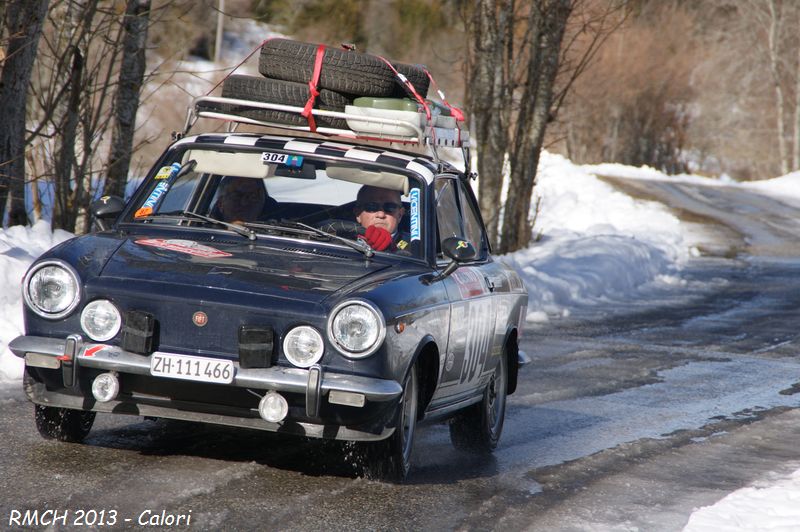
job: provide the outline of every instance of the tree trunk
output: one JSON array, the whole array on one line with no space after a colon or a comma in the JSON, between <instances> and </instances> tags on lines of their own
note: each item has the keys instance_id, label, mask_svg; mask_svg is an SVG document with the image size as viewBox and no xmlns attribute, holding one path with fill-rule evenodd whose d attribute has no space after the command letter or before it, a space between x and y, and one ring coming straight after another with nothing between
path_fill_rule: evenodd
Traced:
<instances>
[{"instance_id":1,"label":"tree trunk","mask_svg":"<svg viewBox=\"0 0 800 532\"><path fill-rule=\"evenodd\" d=\"M512 88L509 83L509 74L513 52L513 21L515 5L514 0L478 0L473 8L471 24L473 37L472 52L467 70L469 94L469 109L473 122L477 144L479 184L479 204L486 227L490 245L496 247L498 240L498 229L506 154L508 147L508 123L511 106Z\"/></svg>"},{"instance_id":2,"label":"tree trunk","mask_svg":"<svg viewBox=\"0 0 800 532\"><path fill-rule=\"evenodd\" d=\"M770 26L768 36L770 67L773 79L777 115L776 120L778 148L782 176L789 172L789 156L787 146L787 140L785 136L785 117L786 113L785 104L785 100L781 83L779 65L780 60L778 47L779 43L780 28L782 21L782 6L778 6L776 0L770 0L769 4L770 18Z\"/></svg>"},{"instance_id":3,"label":"tree trunk","mask_svg":"<svg viewBox=\"0 0 800 532\"><path fill-rule=\"evenodd\" d=\"M58 151L54 167L55 179L55 195L53 219L53 227L71 231L75 231L75 204L77 190L72 190L73 174L76 158L75 153L81 98L84 58L77 46L72 48L72 59L67 92L68 98L58 144Z\"/></svg>"},{"instance_id":4,"label":"tree trunk","mask_svg":"<svg viewBox=\"0 0 800 532\"><path fill-rule=\"evenodd\" d=\"M124 22L123 50L115 106L115 125L112 136L108 175L104 193L124 197L133 148L136 118L146 65L145 53L151 0L128 0Z\"/></svg>"},{"instance_id":5,"label":"tree trunk","mask_svg":"<svg viewBox=\"0 0 800 532\"><path fill-rule=\"evenodd\" d=\"M794 119L793 146L793 162L792 171L800 169L800 44L796 44L797 47L796 52L795 88Z\"/></svg>"},{"instance_id":6,"label":"tree trunk","mask_svg":"<svg viewBox=\"0 0 800 532\"><path fill-rule=\"evenodd\" d=\"M5 3L5 31L8 36L8 44L0 78L0 101L4 107L0 116L0 223L4 218L7 201L9 206L9 225L27 223L24 192L25 188L25 168L24 149L27 90L49 0L12 0Z\"/></svg>"},{"instance_id":7,"label":"tree trunk","mask_svg":"<svg viewBox=\"0 0 800 532\"><path fill-rule=\"evenodd\" d=\"M503 218L501 245L498 251L505 253L518 250L528 246L532 236L532 228L529 214L540 154L553 98L555 78L558 73L561 45L568 20L573 8L572 0L541 0L532 7L529 26L529 58L526 80L521 97L514 143L510 152L511 181Z\"/></svg>"}]
</instances>

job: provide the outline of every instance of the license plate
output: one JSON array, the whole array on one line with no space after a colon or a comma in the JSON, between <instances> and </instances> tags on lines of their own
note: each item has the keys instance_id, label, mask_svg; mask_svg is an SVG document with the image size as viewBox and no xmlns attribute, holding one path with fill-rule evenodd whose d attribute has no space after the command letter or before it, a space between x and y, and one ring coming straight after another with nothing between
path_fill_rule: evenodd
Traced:
<instances>
[{"instance_id":1,"label":"license plate","mask_svg":"<svg viewBox=\"0 0 800 532\"><path fill-rule=\"evenodd\" d=\"M165 377L195 381L227 384L233 382L234 368L232 361L227 360L160 352L154 352L150 358L150 374L154 376Z\"/></svg>"}]
</instances>

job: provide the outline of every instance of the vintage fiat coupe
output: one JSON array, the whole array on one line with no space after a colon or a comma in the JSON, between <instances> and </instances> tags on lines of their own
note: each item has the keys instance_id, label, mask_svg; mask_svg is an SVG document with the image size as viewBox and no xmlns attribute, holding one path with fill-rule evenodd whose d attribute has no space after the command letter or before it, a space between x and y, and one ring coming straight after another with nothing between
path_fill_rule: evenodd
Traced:
<instances>
[{"instance_id":1,"label":"vintage fiat coupe","mask_svg":"<svg viewBox=\"0 0 800 532\"><path fill-rule=\"evenodd\" d=\"M497 444L503 426L507 395L514 392L524 356L518 347L528 294L516 272L492 257L468 174L439 159L435 145L454 144L452 132L414 126L410 136L395 128L389 134L354 130L317 131L309 136L229 132L179 136L166 150L128 202L105 196L93 206L99 230L64 242L38 258L23 280L25 334L12 341L9 348L25 361L24 389L35 406L35 425L44 437L75 442L86 438L97 412L197 421L312 437L355 441L365 455L365 471L377 477L402 480L409 471L417 423L424 420L448 421L452 442L460 449L489 453ZM210 97L193 103L186 131L200 117L259 124L231 108L242 101ZM393 117L366 121L367 127L392 125ZM270 109L270 103L254 103L252 109Z\"/></svg>"}]
</instances>

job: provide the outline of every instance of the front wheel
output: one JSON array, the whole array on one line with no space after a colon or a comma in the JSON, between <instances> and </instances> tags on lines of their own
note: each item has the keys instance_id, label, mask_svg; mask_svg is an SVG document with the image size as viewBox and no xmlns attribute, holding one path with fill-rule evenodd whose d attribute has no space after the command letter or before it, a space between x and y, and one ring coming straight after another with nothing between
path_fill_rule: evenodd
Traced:
<instances>
[{"instance_id":1,"label":"front wheel","mask_svg":"<svg viewBox=\"0 0 800 532\"><path fill-rule=\"evenodd\" d=\"M35 420L38 431L45 439L55 439L60 441L78 443L84 440L91 429L95 418L95 412L90 412L54 407L50 407L36 404L35 409Z\"/></svg>"},{"instance_id":2,"label":"front wheel","mask_svg":"<svg viewBox=\"0 0 800 532\"><path fill-rule=\"evenodd\" d=\"M471 406L450 421L450 433L451 441L457 449L478 453L489 453L495 449L501 436L504 421L507 395L508 370L506 353L502 352L494 372L484 392L482 402Z\"/></svg>"},{"instance_id":3,"label":"front wheel","mask_svg":"<svg viewBox=\"0 0 800 532\"><path fill-rule=\"evenodd\" d=\"M369 478L399 482L405 479L411 467L411 458L416 430L416 424L418 412L418 384L417 369L414 365L405 380L403 395L399 404L399 409L395 431L388 439L379 442L367 444L365 466L365 474Z\"/></svg>"}]
</instances>

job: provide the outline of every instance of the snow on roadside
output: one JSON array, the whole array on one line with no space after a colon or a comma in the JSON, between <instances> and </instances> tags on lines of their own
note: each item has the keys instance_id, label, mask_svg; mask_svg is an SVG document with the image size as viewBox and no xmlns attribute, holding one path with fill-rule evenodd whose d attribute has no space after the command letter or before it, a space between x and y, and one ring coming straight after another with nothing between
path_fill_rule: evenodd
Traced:
<instances>
[{"instance_id":1,"label":"snow on roadside","mask_svg":"<svg viewBox=\"0 0 800 532\"><path fill-rule=\"evenodd\" d=\"M740 531L785 532L796 531L800 525L800 469L785 477L768 479L731 493L713 505L698 509L691 516L683 532L735 532Z\"/></svg>"},{"instance_id":2,"label":"snow on roadside","mask_svg":"<svg viewBox=\"0 0 800 532\"><path fill-rule=\"evenodd\" d=\"M533 231L542 233L542 239L526 249L506 255L501 259L515 266L520 273L529 291L528 321L547 321L549 317L569 315L574 308L591 306L603 302L622 302L637 297L639 291L657 282L674 284L676 275L692 252L679 219L660 203L634 199L597 178L592 167L578 167L562 156L543 152L537 178L536 192L541 198L541 209ZM614 175L636 175L642 178L667 178L663 173L614 165Z\"/></svg>"},{"instance_id":3,"label":"snow on roadside","mask_svg":"<svg viewBox=\"0 0 800 532\"><path fill-rule=\"evenodd\" d=\"M796 171L781 177L762 181L756 181L744 183L741 185L755 191L775 197L779 199L790 199L796 201L800 201L800 171Z\"/></svg>"},{"instance_id":4,"label":"snow on roadside","mask_svg":"<svg viewBox=\"0 0 800 532\"><path fill-rule=\"evenodd\" d=\"M0 382L7 380L20 380L23 369L22 360L13 355L7 347L8 343L23 332L21 283L27 269L37 257L55 245L72 237L71 233L61 230L51 231L48 222L40 221L31 227L15 226L0 231Z\"/></svg>"}]
</instances>

